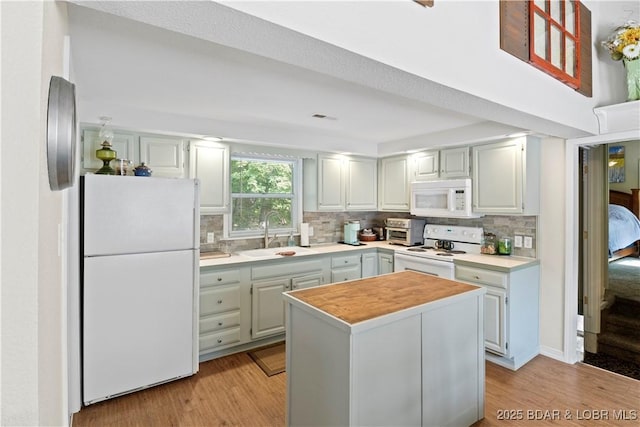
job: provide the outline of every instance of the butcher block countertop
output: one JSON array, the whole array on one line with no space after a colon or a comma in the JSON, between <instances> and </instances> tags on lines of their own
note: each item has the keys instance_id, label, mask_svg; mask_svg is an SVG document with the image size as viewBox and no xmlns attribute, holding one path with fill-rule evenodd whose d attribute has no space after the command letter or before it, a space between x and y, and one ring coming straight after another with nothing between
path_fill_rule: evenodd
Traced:
<instances>
[{"instance_id":1,"label":"butcher block countertop","mask_svg":"<svg viewBox=\"0 0 640 427\"><path fill-rule=\"evenodd\" d=\"M485 292L482 288L413 271L403 271L384 275L295 291L287 292L286 294L312 307L351 325L419 306L462 294L467 292L478 291Z\"/></svg>"}]
</instances>

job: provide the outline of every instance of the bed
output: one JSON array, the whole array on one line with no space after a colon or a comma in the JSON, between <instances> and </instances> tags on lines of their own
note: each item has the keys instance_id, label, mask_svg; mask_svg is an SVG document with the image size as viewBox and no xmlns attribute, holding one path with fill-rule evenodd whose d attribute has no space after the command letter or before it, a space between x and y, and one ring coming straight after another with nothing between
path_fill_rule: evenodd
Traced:
<instances>
[{"instance_id":1,"label":"bed","mask_svg":"<svg viewBox=\"0 0 640 427\"><path fill-rule=\"evenodd\" d=\"M609 262L628 256L640 256L640 189L631 189L631 193L627 193L619 191L610 190L609 199Z\"/></svg>"}]
</instances>

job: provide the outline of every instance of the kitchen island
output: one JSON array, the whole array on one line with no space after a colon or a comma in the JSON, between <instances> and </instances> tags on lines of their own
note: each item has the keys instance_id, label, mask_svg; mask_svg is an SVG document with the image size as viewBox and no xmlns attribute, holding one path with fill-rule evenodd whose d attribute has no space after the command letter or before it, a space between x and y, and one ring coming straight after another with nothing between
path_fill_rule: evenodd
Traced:
<instances>
[{"instance_id":1,"label":"kitchen island","mask_svg":"<svg viewBox=\"0 0 640 427\"><path fill-rule=\"evenodd\" d=\"M380 276L284 293L286 307L287 425L395 425L429 426L469 425L482 418L484 409L484 375L483 288L411 271L404 271Z\"/></svg>"}]
</instances>

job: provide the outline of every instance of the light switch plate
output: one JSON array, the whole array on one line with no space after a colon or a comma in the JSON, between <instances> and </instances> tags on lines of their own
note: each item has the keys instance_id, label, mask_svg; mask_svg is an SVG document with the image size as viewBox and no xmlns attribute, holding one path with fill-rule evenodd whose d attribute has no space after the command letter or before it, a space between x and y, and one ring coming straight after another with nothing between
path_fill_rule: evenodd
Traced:
<instances>
[{"instance_id":1,"label":"light switch plate","mask_svg":"<svg viewBox=\"0 0 640 427\"><path fill-rule=\"evenodd\" d=\"M515 235L514 238L514 247L517 248L521 248L523 243L522 236L518 235Z\"/></svg>"},{"instance_id":2,"label":"light switch plate","mask_svg":"<svg viewBox=\"0 0 640 427\"><path fill-rule=\"evenodd\" d=\"M532 247L532 237L530 236L525 236L524 239L524 248L531 249Z\"/></svg>"},{"instance_id":3,"label":"light switch plate","mask_svg":"<svg viewBox=\"0 0 640 427\"><path fill-rule=\"evenodd\" d=\"M214 243L215 237L214 232L207 232L207 243Z\"/></svg>"}]
</instances>

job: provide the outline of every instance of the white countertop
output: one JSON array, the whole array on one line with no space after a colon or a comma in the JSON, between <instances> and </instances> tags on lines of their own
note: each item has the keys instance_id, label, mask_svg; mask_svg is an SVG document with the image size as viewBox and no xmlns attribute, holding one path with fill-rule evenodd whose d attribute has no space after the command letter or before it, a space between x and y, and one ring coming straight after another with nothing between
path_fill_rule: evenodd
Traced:
<instances>
[{"instance_id":1,"label":"white countertop","mask_svg":"<svg viewBox=\"0 0 640 427\"><path fill-rule=\"evenodd\" d=\"M277 255L262 257L254 257L243 255L243 251L231 254L231 256L219 258L205 259L200 259L200 267L233 265L234 264L273 260L305 257L317 255L322 255L371 249L384 249L392 251L405 249L404 247L390 244L386 241L376 241L372 242L367 242L363 245L355 246L336 243L315 245L308 248L304 248L305 253L298 253L292 256L285 256ZM512 271L538 264L540 262L536 259L523 257L479 254L466 254L455 258L454 264L465 265L482 268L487 268L502 271ZM296 250L296 247L291 248L287 247L273 248L281 251Z\"/></svg>"}]
</instances>

